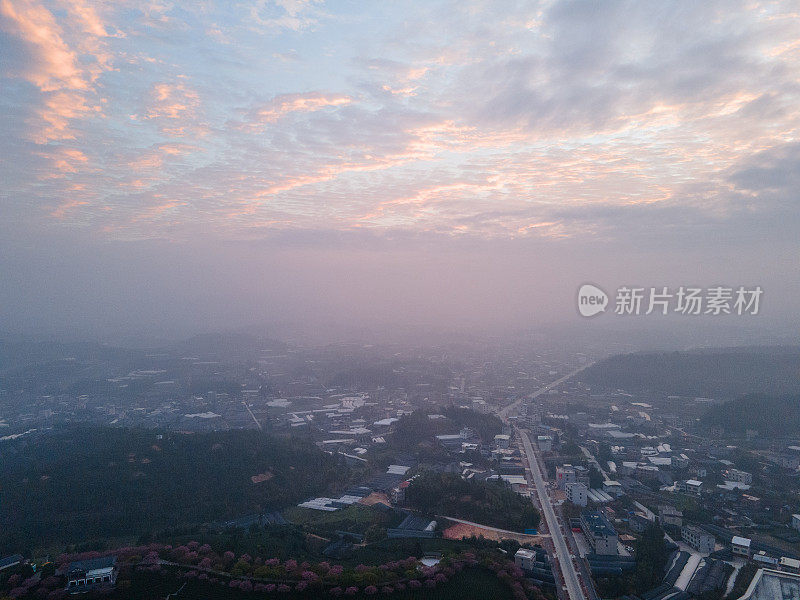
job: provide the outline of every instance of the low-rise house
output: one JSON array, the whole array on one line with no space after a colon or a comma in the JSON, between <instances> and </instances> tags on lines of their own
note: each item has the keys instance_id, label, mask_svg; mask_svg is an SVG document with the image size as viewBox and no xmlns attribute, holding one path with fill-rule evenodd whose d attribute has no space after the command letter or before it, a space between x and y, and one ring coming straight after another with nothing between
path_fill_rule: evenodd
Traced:
<instances>
[{"instance_id":1,"label":"low-rise house","mask_svg":"<svg viewBox=\"0 0 800 600\"><path fill-rule=\"evenodd\" d=\"M782 572L793 573L800 573L800 560L795 559L787 557L781 557L779 561L779 567Z\"/></svg>"},{"instance_id":2,"label":"low-rise house","mask_svg":"<svg viewBox=\"0 0 800 600\"><path fill-rule=\"evenodd\" d=\"M437 536L436 528L438 522L419 516L409 515L395 528L391 528L387 529L387 536L390 538L432 538Z\"/></svg>"},{"instance_id":3,"label":"low-rise house","mask_svg":"<svg viewBox=\"0 0 800 600\"><path fill-rule=\"evenodd\" d=\"M500 449L508 449L510 445L510 435L499 434L494 436L494 440L495 446Z\"/></svg>"},{"instance_id":4,"label":"low-rise house","mask_svg":"<svg viewBox=\"0 0 800 600\"><path fill-rule=\"evenodd\" d=\"M115 586L118 572L116 565L116 555L72 562L68 567L66 573L66 590L73 594L84 593L92 591L112 588Z\"/></svg>"},{"instance_id":5,"label":"low-rise house","mask_svg":"<svg viewBox=\"0 0 800 600\"><path fill-rule=\"evenodd\" d=\"M691 479L683 481L680 481L676 483L675 487L678 492L684 493L688 495L696 496L700 496L702 491L702 481Z\"/></svg>"},{"instance_id":6,"label":"low-rise house","mask_svg":"<svg viewBox=\"0 0 800 600\"><path fill-rule=\"evenodd\" d=\"M638 514L635 514L630 517L629 522L629 526L632 531L636 533L641 533L645 531L648 527L652 525L652 522L642 515Z\"/></svg>"},{"instance_id":7,"label":"low-rise house","mask_svg":"<svg viewBox=\"0 0 800 600\"><path fill-rule=\"evenodd\" d=\"M533 568L536 561L536 553L532 550L521 548L515 553L514 561L516 565L525 571L531 571Z\"/></svg>"},{"instance_id":8,"label":"low-rise house","mask_svg":"<svg viewBox=\"0 0 800 600\"><path fill-rule=\"evenodd\" d=\"M731 543L731 549L733 554L738 556L742 556L748 558L750 557L751 549L751 539L738 536L733 536Z\"/></svg>"},{"instance_id":9,"label":"low-rise house","mask_svg":"<svg viewBox=\"0 0 800 600\"><path fill-rule=\"evenodd\" d=\"M0 558L0 571L16 566L22 563L24 559L22 555L18 554L15 554Z\"/></svg>"}]
</instances>

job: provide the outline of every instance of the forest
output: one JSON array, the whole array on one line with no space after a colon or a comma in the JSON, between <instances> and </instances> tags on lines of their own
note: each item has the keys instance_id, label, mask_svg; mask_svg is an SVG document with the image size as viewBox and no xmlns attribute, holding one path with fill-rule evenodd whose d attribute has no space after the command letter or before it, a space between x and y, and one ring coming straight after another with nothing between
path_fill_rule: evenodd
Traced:
<instances>
[{"instance_id":1,"label":"forest","mask_svg":"<svg viewBox=\"0 0 800 600\"><path fill-rule=\"evenodd\" d=\"M613 356L594 365L585 371L584 380L589 384L611 390L622 389L631 392L652 392L697 397L709 397L721 399L731 399L750 393L765 393L773 395L794 394L800 393L800 373L797 368L800 358L800 347L752 347L717 350L702 350L687 352L653 353L640 353Z\"/></svg>"},{"instance_id":2,"label":"forest","mask_svg":"<svg viewBox=\"0 0 800 600\"><path fill-rule=\"evenodd\" d=\"M25 550L31 539L41 543L60 541L78 542L110 536L134 535L183 524L220 521L249 514L270 512L348 483L350 472L344 463L301 440L266 435L250 430L189 434L148 430L79 426L69 426L5 443L0 451L0 533L0 549L8 552Z\"/></svg>"},{"instance_id":3,"label":"forest","mask_svg":"<svg viewBox=\"0 0 800 600\"><path fill-rule=\"evenodd\" d=\"M527 528L538 528L540 515L529 499L517 494L503 481L485 481L465 480L457 475L425 471L415 479L406 491L406 503L411 507L433 516L439 515L457 518L512 531L522 531Z\"/></svg>"}]
</instances>

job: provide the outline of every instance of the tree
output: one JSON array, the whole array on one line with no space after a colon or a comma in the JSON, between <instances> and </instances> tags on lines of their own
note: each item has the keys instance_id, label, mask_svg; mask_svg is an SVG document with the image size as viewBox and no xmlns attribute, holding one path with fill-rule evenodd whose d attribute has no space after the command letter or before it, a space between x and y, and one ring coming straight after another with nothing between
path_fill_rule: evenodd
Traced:
<instances>
[{"instance_id":1,"label":"tree","mask_svg":"<svg viewBox=\"0 0 800 600\"><path fill-rule=\"evenodd\" d=\"M596 467L595 465L592 465L589 472L589 482L590 488L594 489L598 489L602 488L603 483L604 479L602 475Z\"/></svg>"},{"instance_id":2,"label":"tree","mask_svg":"<svg viewBox=\"0 0 800 600\"><path fill-rule=\"evenodd\" d=\"M662 528L655 524L647 527L635 544L636 566L635 573L636 589L642 591L657 586L663 578L667 559L667 552L664 540L664 532Z\"/></svg>"}]
</instances>

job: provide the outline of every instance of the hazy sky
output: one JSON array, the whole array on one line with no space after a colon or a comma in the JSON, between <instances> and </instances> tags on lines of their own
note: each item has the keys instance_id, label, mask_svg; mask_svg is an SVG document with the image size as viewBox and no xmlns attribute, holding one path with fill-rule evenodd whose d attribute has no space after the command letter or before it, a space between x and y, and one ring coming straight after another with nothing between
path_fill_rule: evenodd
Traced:
<instances>
[{"instance_id":1,"label":"hazy sky","mask_svg":"<svg viewBox=\"0 0 800 600\"><path fill-rule=\"evenodd\" d=\"M283 321L409 328L519 326L578 321L574 297L577 286L589 280L611 290L619 285L761 285L764 289L763 323L796 328L800 287L800 6L797 1L604 2L334 2L287 0L236 3L0 0L0 252L0 330L83 330L92 335L108 332L179 332Z\"/></svg>"}]
</instances>

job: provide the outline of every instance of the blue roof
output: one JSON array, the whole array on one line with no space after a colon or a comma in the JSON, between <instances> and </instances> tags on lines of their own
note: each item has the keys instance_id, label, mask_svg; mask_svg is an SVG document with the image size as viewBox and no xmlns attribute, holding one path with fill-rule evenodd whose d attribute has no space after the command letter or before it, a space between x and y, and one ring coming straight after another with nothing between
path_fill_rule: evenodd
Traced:
<instances>
[{"instance_id":1,"label":"blue roof","mask_svg":"<svg viewBox=\"0 0 800 600\"><path fill-rule=\"evenodd\" d=\"M613 526L604 514L598 511L586 511L582 514L582 518L591 530L593 535L598 536L612 536L617 534Z\"/></svg>"}]
</instances>

